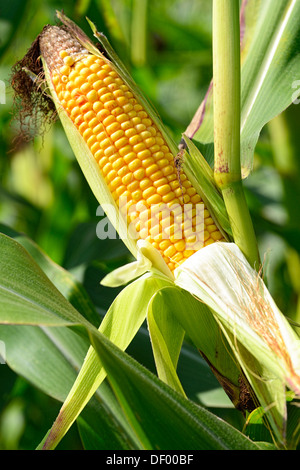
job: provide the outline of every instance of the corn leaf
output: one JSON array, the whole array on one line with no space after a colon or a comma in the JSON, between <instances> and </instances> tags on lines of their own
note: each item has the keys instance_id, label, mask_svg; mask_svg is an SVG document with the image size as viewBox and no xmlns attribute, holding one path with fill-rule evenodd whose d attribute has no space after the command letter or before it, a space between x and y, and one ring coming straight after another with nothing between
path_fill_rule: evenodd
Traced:
<instances>
[{"instance_id":1,"label":"corn leaf","mask_svg":"<svg viewBox=\"0 0 300 470\"><path fill-rule=\"evenodd\" d=\"M53 326L90 325L88 321L72 306L53 284L29 254L18 242L3 234L0 234L0 250L1 254L0 263L0 294L1 298L0 307L0 323L5 324L21 324L34 325L41 324L49 326Z\"/></svg>"},{"instance_id":2,"label":"corn leaf","mask_svg":"<svg viewBox=\"0 0 300 470\"><path fill-rule=\"evenodd\" d=\"M100 325L99 330L102 334L106 335L116 344L121 348L125 349L133 339L144 320L146 316L148 303L157 290L164 286L164 281L146 275L130 284L120 292L109 309ZM79 415L105 378L106 373L101 363L98 359L93 347L91 347L86 355L85 360L74 384L64 403L56 420L46 438L41 444L45 449L53 449L62 438Z\"/></svg>"},{"instance_id":3,"label":"corn leaf","mask_svg":"<svg viewBox=\"0 0 300 470\"><path fill-rule=\"evenodd\" d=\"M179 392L185 395L183 388L176 372L178 360L185 332L173 314L166 306L159 291L152 298L148 306L147 320L151 341L154 356L158 375L160 379Z\"/></svg>"},{"instance_id":4,"label":"corn leaf","mask_svg":"<svg viewBox=\"0 0 300 470\"><path fill-rule=\"evenodd\" d=\"M181 450L228 449L260 450L260 445L252 442L237 430L204 409L197 406L170 388L129 356L103 337L92 335L92 341L99 357L103 363L114 391L120 401L130 423L143 448L147 450L156 449Z\"/></svg>"},{"instance_id":5,"label":"corn leaf","mask_svg":"<svg viewBox=\"0 0 300 470\"><path fill-rule=\"evenodd\" d=\"M243 177L247 177L252 170L254 149L261 131L265 124L289 106L300 94L299 86L294 87L299 78L300 58L299 52L300 42L299 28L300 12L300 2L296 0L244 0L241 10L241 162ZM199 145L205 157L213 164L213 113L212 86L210 86L204 99L186 130L185 134Z\"/></svg>"},{"instance_id":6,"label":"corn leaf","mask_svg":"<svg viewBox=\"0 0 300 470\"><path fill-rule=\"evenodd\" d=\"M0 224L0 232L11 237L15 240L27 251L53 284L62 294L90 323L96 327L98 327L100 322L100 318L90 298L81 283L68 271L57 264L34 242L28 237L11 229L12 228Z\"/></svg>"},{"instance_id":7,"label":"corn leaf","mask_svg":"<svg viewBox=\"0 0 300 470\"><path fill-rule=\"evenodd\" d=\"M229 345L211 311L205 304L200 302L189 293L187 288L184 290L174 286L170 287L166 287L159 292L160 302L164 306L165 310L171 312L193 343L207 362L218 380L235 406L239 407L240 393L239 381L241 372L239 367L231 355Z\"/></svg>"}]
</instances>

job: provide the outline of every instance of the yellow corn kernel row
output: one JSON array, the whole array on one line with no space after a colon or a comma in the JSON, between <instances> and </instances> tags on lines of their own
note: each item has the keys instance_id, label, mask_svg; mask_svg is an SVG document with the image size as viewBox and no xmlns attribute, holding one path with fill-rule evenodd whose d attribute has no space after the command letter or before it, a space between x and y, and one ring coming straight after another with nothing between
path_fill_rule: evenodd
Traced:
<instances>
[{"instance_id":1,"label":"yellow corn kernel row","mask_svg":"<svg viewBox=\"0 0 300 470\"><path fill-rule=\"evenodd\" d=\"M91 54L71 55L63 49L59 54L64 64L52 72L52 81L61 105L66 111L89 147L100 168L115 201L119 206L120 200L125 201L125 208L129 223L134 226L139 238L147 240L160 251L171 271L199 249L223 238L207 210L204 207L202 225L197 222L197 207L203 207L202 199L181 170L179 179L172 154L162 135L143 107L136 99L110 63L99 57ZM183 209L187 204L189 209L182 219ZM168 216L168 224L164 224L164 214Z\"/></svg>"}]
</instances>

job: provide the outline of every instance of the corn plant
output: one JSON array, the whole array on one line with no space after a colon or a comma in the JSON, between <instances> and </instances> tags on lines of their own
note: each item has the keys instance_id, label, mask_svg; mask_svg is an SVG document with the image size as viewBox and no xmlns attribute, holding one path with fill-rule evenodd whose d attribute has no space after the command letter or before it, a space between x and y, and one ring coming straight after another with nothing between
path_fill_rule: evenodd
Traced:
<instances>
[{"instance_id":1,"label":"corn plant","mask_svg":"<svg viewBox=\"0 0 300 470\"><path fill-rule=\"evenodd\" d=\"M292 103L291 84L299 68L298 39L300 0L271 2L253 0L243 1L241 9L237 0L213 0L213 79L205 98L179 142L174 142L155 110L141 92L106 37L88 19L96 44L69 18L57 11L59 25L46 25L25 56L15 65L12 85L27 113L43 112L51 120L58 117L89 186L134 260L106 274L100 282L103 286L120 288L120 292L108 309L100 323L94 306L84 289L70 274L52 261L28 237L4 228L1 237L0 305L1 335L7 345L6 362L20 373L25 364L14 356L22 351L22 341L16 349L11 346L19 335L46 348L49 340L59 345L62 355L53 354L48 365L41 365L34 356L31 372L24 372L34 384L42 383L45 391L63 403L56 419L37 449L55 449L77 419L86 449L191 449L296 449L299 440L300 344L298 334L275 303L267 287L255 233L244 192L243 179L251 176L254 150L262 127ZM178 361L187 341L193 344L244 421L243 429L237 429L193 401L188 394L178 372ZM125 351L147 323L156 370L155 375Z\"/></svg>"}]
</instances>

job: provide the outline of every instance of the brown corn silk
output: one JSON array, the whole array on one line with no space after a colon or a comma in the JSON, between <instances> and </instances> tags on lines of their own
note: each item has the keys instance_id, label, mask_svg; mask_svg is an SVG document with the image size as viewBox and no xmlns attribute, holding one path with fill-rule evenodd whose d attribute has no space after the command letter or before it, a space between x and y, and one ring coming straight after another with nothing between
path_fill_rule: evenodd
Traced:
<instances>
[{"instance_id":1,"label":"brown corn silk","mask_svg":"<svg viewBox=\"0 0 300 470\"><path fill-rule=\"evenodd\" d=\"M48 67L54 89L58 98L59 106L63 107L87 144L93 156L98 163L106 183L119 208L121 203L129 224L134 227L137 238L147 240L160 252L171 271L199 249L223 238L209 212L205 207L200 196L192 185L183 171L176 166L170 149L157 126L121 77L112 63L105 56L90 54L65 27L50 26L43 31L40 40L41 53Z\"/></svg>"}]
</instances>

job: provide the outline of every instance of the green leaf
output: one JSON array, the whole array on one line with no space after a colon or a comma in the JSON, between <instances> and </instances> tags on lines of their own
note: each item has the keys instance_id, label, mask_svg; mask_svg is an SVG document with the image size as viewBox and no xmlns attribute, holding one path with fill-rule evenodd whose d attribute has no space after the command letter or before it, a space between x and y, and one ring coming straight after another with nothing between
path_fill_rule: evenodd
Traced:
<instances>
[{"instance_id":1,"label":"green leaf","mask_svg":"<svg viewBox=\"0 0 300 470\"><path fill-rule=\"evenodd\" d=\"M54 328L52 327L79 326L86 328L81 332L95 329L66 299L56 288L30 255L19 243L5 235L0 234L0 248L2 255L0 262L0 323L4 323L0 328L1 337L6 346L7 363L17 372L22 375L38 387L58 400L64 400L73 382L80 367L89 342L66 328ZM123 324L116 322L112 328L108 316L105 322L107 334L118 335L129 342L133 338L123 333ZM132 442L131 436L120 440L120 448L128 448L128 441ZM137 331L139 324L134 323L130 324L130 317L128 324L129 331ZM109 411L110 419L105 418L105 423L120 421L120 414L116 420ZM116 427L116 436L120 429L120 422ZM94 365L98 371L98 361ZM40 325L35 327L30 325Z\"/></svg>"},{"instance_id":2,"label":"green leaf","mask_svg":"<svg viewBox=\"0 0 300 470\"><path fill-rule=\"evenodd\" d=\"M177 364L185 332L162 298L160 292L154 295L149 304L147 318L152 347L156 365L158 376L162 380L180 393L185 394L176 372Z\"/></svg>"},{"instance_id":3,"label":"green leaf","mask_svg":"<svg viewBox=\"0 0 300 470\"><path fill-rule=\"evenodd\" d=\"M124 288L116 298L101 323L99 330L122 349L126 349L136 334L145 319L149 302L151 298L161 287L165 286L168 282L146 275ZM88 352L82 367L75 382L66 399L54 424L47 438L46 443L42 444L45 449L49 449L54 448L65 434L84 408L97 389L105 378L106 373L93 348L91 347Z\"/></svg>"},{"instance_id":4,"label":"green leaf","mask_svg":"<svg viewBox=\"0 0 300 470\"><path fill-rule=\"evenodd\" d=\"M230 449L259 450L260 446L252 442L237 430L207 411L186 399L163 383L147 370L105 338L92 333L92 341L99 357L104 365L113 388L126 414L128 419L144 449L176 450L213 449Z\"/></svg>"},{"instance_id":5,"label":"green leaf","mask_svg":"<svg viewBox=\"0 0 300 470\"><path fill-rule=\"evenodd\" d=\"M300 11L300 3L296 0L248 0L243 3L241 22L242 41L241 48L241 164L244 178L252 171L254 149L263 126L269 121L284 110L296 99L300 92L299 86L295 88L295 83L299 79L300 57L299 53L300 43L299 27ZM205 157L211 157L211 150L214 141L213 128L213 110L212 89L211 85L205 98L185 132L186 135L200 145ZM208 148L210 152L204 150Z\"/></svg>"},{"instance_id":6,"label":"green leaf","mask_svg":"<svg viewBox=\"0 0 300 470\"><path fill-rule=\"evenodd\" d=\"M166 309L171 312L209 365L233 403L237 406L239 402L240 393L239 386L240 369L233 359L230 348L217 323L212 313L204 303L200 302L188 292L173 286L164 288L160 292L160 302L164 304Z\"/></svg>"},{"instance_id":7,"label":"green leaf","mask_svg":"<svg viewBox=\"0 0 300 470\"><path fill-rule=\"evenodd\" d=\"M96 310L87 293L80 282L78 282L72 274L53 261L39 246L26 236L17 232L2 224L0 224L0 232L13 238L21 245L22 245L54 285L73 306L89 321L95 326L98 327L100 322L100 318Z\"/></svg>"},{"instance_id":8,"label":"green leaf","mask_svg":"<svg viewBox=\"0 0 300 470\"><path fill-rule=\"evenodd\" d=\"M9 324L41 324L50 326L87 325L88 323L57 289L25 249L18 243L6 235L0 234L0 250L1 254L0 263L0 295L1 299L0 308L0 323Z\"/></svg>"}]
</instances>

